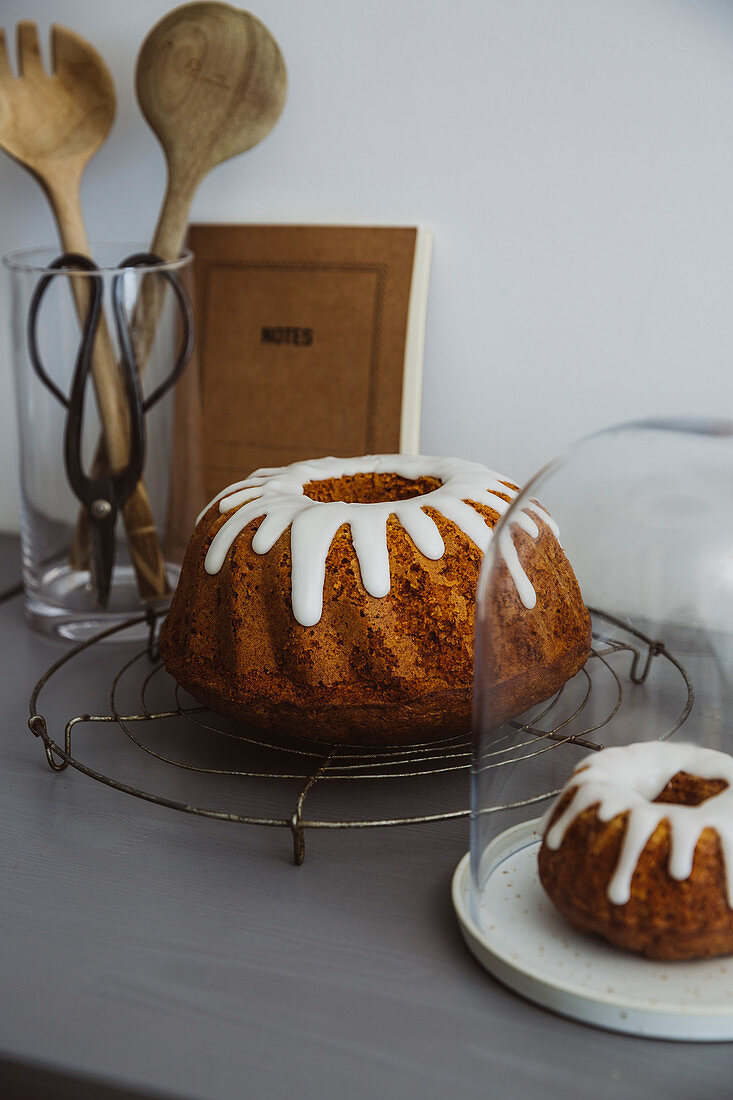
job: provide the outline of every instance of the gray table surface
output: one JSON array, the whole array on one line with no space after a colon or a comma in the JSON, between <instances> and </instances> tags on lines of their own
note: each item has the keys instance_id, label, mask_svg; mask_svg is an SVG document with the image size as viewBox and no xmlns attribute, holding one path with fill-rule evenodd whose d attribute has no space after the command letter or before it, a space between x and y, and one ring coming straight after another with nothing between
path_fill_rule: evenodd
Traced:
<instances>
[{"instance_id":1,"label":"gray table surface","mask_svg":"<svg viewBox=\"0 0 733 1100\"><path fill-rule=\"evenodd\" d=\"M494 981L471 957L461 938L450 900L451 874L468 846L466 819L410 827L323 832L310 839L304 865L295 867L285 831L197 819L111 790L70 769L54 775L27 726L29 692L35 680L66 648L32 633L24 623L20 597L0 605L3 699L0 745L0 961L0 1082L4 1095L97 1097L138 1094L215 1100L244 1097L454 1098L501 1097L616 1098L621 1087L629 1097L730 1097L730 1045L667 1043L621 1036L570 1022L526 1002ZM95 670L88 662L80 671L69 671L55 705L78 713L80 696L94 691ZM0 536L0 588L18 576L16 540Z\"/></svg>"}]
</instances>

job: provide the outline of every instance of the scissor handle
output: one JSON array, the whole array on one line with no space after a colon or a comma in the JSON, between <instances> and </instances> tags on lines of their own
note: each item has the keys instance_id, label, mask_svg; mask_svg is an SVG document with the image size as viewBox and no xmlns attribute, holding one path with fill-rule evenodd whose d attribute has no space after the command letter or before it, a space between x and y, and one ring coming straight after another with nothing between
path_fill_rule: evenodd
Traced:
<instances>
[{"instance_id":1,"label":"scissor handle","mask_svg":"<svg viewBox=\"0 0 733 1100\"><path fill-rule=\"evenodd\" d=\"M193 345L193 315L188 297L177 275L163 267L151 274L165 278L173 290L181 311L183 336L176 360L170 373L152 392L147 398L143 399L140 381L140 372L122 297L124 270L164 263L163 259L153 253L135 253L124 259L119 265L120 271L112 279L112 305L119 345L121 362L130 408L134 416L131 432L130 460L125 470L115 477L115 489L122 504L132 492L144 469L146 444L143 415L164 396L180 377L190 357Z\"/></svg>"},{"instance_id":2,"label":"scissor handle","mask_svg":"<svg viewBox=\"0 0 733 1100\"><path fill-rule=\"evenodd\" d=\"M47 373L42 363L38 349L36 330L38 312L42 299L53 276L49 274L42 277L34 289L29 308L27 323L27 340L31 362L35 371L45 385L65 408L70 408L70 400ZM90 290L86 313L83 324L83 335L75 370L75 374L79 367L81 357L85 354L90 363L93 342L85 338L87 333L96 331L101 310L103 289L101 279L91 277L88 281ZM77 268L87 272L97 272L97 266L91 259L79 253L65 253L48 265L49 270L73 269Z\"/></svg>"},{"instance_id":3,"label":"scissor handle","mask_svg":"<svg viewBox=\"0 0 733 1100\"><path fill-rule=\"evenodd\" d=\"M66 253L49 264L49 269L54 271L78 269L91 274L88 280L89 296L69 395L64 394L46 371L40 358L37 341L37 317L43 297L54 276L50 274L42 276L35 288L31 300L27 325L29 354L34 370L49 390L67 410L64 438L65 467L70 486L77 497L88 507L91 502L90 494L96 497L98 488L84 473L81 463L81 436L86 382L91 366L95 335L99 324L102 306L103 286L101 277L96 274L98 267L90 258L78 253Z\"/></svg>"},{"instance_id":4,"label":"scissor handle","mask_svg":"<svg viewBox=\"0 0 733 1100\"><path fill-rule=\"evenodd\" d=\"M181 375L190 357L193 347L193 314L189 299L179 277L174 271L162 267L150 274L166 279L175 294L181 312L182 326L182 338L175 364L169 374L142 403L144 412L149 411L175 383ZM122 282L123 270L119 275L115 275L113 281L113 303L116 327L123 358L127 360L139 378L139 365L136 358L129 327L126 323L124 308L122 301ZM154 252L132 254L120 263L120 269L165 264L164 260Z\"/></svg>"}]
</instances>

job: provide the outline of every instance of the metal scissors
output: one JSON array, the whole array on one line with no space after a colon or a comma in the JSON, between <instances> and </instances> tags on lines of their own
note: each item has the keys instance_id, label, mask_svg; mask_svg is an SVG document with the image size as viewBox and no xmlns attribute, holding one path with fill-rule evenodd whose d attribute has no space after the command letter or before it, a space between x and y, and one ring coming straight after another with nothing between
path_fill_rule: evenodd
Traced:
<instances>
[{"instance_id":1,"label":"metal scissors","mask_svg":"<svg viewBox=\"0 0 733 1100\"><path fill-rule=\"evenodd\" d=\"M145 399L142 394L139 370L123 302L123 269L161 263L161 258L151 253L135 253L121 262L112 282L112 308L119 346L120 367L128 410L129 434L129 458L125 467L118 471L92 476L84 472L81 452L84 405L95 340L102 313L103 279L92 274L100 269L92 260L82 254L64 253L48 266L55 270L80 270L89 273L89 296L69 395L64 394L44 368L39 355L37 336L38 313L44 294L54 275L44 275L35 287L29 310L27 336L30 359L37 376L67 411L64 435L64 464L70 487L84 508L88 521L90 548L90 568L95 604L100 610L108 605L115 554L115 528L118 515L142 475L146 452L145 414L176 382L186 366L193 347L193 318L190 302L177 273L162 268L156 273L168 281L175 295L181 315L182 335L178 355L170 373Z\"/></svg>"}]
</instances>

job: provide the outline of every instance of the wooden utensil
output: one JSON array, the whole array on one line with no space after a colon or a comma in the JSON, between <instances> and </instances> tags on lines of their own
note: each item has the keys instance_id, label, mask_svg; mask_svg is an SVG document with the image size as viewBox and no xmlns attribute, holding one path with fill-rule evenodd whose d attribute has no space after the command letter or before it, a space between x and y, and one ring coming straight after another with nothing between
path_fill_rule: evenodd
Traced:
<instances>
[{"instance_id":1,"label":"wooden utensil","mask_svg":"<svg viewBox=\"0 0 733 1100\"><path fill-rule=\"evenodd\" d=\"M136 64L136 91L141 111L161 143L167 163L169 181L150 250L168 261L180 256L192 201L200 182L216 165L253 147L271 131L283 110L287 86L286 68L280 49L268 29L252 14L220 2L194 2L174 9L152 28L142 45ZM138 361L144 371L159 319L165 288L150 280L143 288L139 313Z\"/></svg>"},{"instance_id":2,"label":"wooden utensil","mask_svg":"<svg viewBox=\"0 0 733 1100\"><path fill-rule=\"evenodd\" d=\"M89 244L81 212L80 183L85 166L107 136L115 114L115 94L112 80L104 61L88 42L68 29L57 26L51 28L52 74L45 73L42 63L36 25L26 20L17 25L19 76L15 77L9 65L3 33L0 29L0 147L36 178L49 198L64 251L89 254ZM94 348L92 368L94 386L103 429L106 460L114 473L124 468L128 460L129 448L127 405L107 327L100 325ZM162 554L157 539L150 505L144 486L140 483L122 512L142 598L155 598L167 592ZM85 314L87 295L84 278L70 278L79 312Z\"/></svg>"},{"instance_id":3,"label":"wooden utensil","mask_svg":"<svg viewBox=\"0 0 733 1100\"><path fill-rule=\"evenodd\" d=\"M285 101L287 80L285 66L279 47L267 28L250 13L217 2L196 2L174 9L150 31L140 50L136 70L136 92L142 112L161 143L169 169L167 190L151 250L168 260L180 254L194 192L207 173L218 164L251 148L265 137L277 122Z\"/></svg>"}]
</instances>

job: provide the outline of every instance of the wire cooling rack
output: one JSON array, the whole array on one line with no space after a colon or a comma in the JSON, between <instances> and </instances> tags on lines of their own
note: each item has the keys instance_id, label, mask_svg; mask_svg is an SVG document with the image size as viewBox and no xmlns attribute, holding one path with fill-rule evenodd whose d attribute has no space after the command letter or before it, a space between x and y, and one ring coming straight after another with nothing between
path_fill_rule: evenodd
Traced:
<instances>
[{"instance_id":1,"label":"wire cooling rack","mask_svg":"<svg viewBox=\"0 0 733 1100\"><path fill-rule=\"evenodd\" d=\"M420 824L468 817L468 774L472 754L470 734L402 747L352 747L292 737L274 740L197 705L164 670L157 651L158 616L151 612L110 628L75 646L48 669L34 687L30 700L29 728L42 740L48 765L57 773L70 766L101 783L135 797L193 815L240 824L286 828L291 834L296 865L304 860L306 829L334 830ZM674 682L678 704L656 736L669 737L685 722L693 703L694 691L686 671L663 643L601 612L594 612L594 643L592 654L569 693L564 687L528 724L512 723L515 730L526 731L529 741L545 745L574 743L594 750L604 747L598 736L623 712L626 684L645 685L657 672ZM61 744L48 732L52 721L41 712L40 699L76 664L113 652L117 661L124 649L124 659L109 676L107 713L81 712L66 720ZM148 635L144 648L98 646L116 634L144 626ZM111 747L108 739L83 735L109 726L122 735ZM107 750L104 769L92 760L102 741ZM306 812L322 791L321 812ZM383 814L384 803L401 811L393 816ZM510 762L499 753L492 768Z\"/></svg>"}]
</instances>

